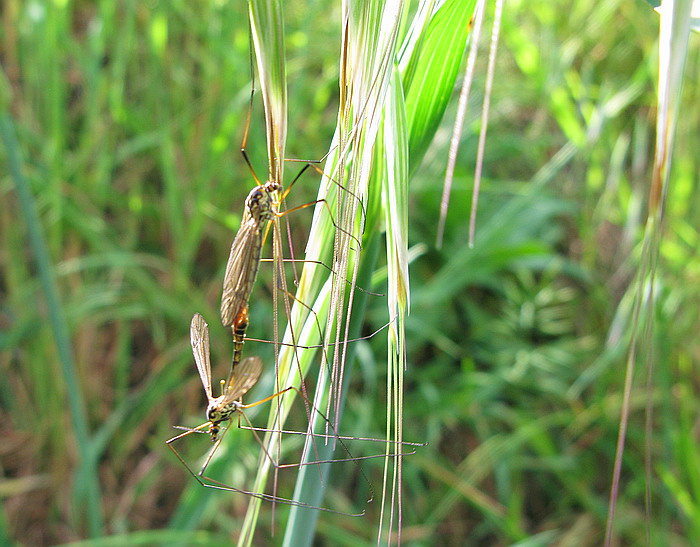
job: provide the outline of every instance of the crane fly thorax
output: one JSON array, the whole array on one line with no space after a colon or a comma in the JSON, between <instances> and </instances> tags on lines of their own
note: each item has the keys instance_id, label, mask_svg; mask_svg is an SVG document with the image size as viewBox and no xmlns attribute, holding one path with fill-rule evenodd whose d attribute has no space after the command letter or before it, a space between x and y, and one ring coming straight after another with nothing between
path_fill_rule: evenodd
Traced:
<instances>
[{"instance_id":1,"label":"crane fly thorax","mask_svg":"<svg viewBox=\"0 0 700 547\"><path fill-rule=\"evenodd\" d=\"M232 415L239 410L240 401L227 399L226 395L222 395L211 402L207 409L207 418L211 424L209 428L209 432L212 438L212 441L216 441L219 433L221 424L226 421L230 420Z\"/></svg>"}]
</instances>

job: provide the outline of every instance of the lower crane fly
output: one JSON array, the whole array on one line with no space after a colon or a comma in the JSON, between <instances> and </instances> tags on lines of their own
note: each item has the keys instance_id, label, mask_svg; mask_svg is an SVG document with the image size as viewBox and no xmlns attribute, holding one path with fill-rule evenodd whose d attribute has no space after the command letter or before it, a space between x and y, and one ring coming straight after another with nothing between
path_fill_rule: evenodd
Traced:
<instances>
[{"instance_id":1,"label":"lower crane fly","mask_svg":"<svg viewBox=\"0 0 700 547\"><path fill-rule=\"evenodd\" d=\"M241 416L249 425L243 429L251 430L259 443L263 446L256 432L268 430L253 427L245 416L244 411L280 396L293 389L300 395L299 390L292 386L253 403L247 404L242 403L241 399L258 381L262 371L262 361L257 357L247 357L232 369L227 380L221 380L222 394L214 398L212 391L210 353L210 343L208 326L203 317L198 313L192 317L190 329L191 347L208 402L206 414L207 421L194 428L176 427L185 431L169 439L166 443L189 473L203 486L209 488L240 493L264 500L351 516L362 516L366 512L348 513L323 507L318 507L264 493L252 492L226 485L205 475L207 468L230 426L232 420L237 414L240 424ZM199 472L193 470L173 445L177 441L193 433L209 433L213 444ZM309 462L305 465L350 461L356 464L371 493L368 503L372 501L374 494L371 484L357 460L366 458L353 458L340 439L358 439L353 437L343 437L311 434L311 435L338 440L349 457L344 459ZM265 453L276 467L299 467L300 464L275 464L269 454ZM309 435L305 432L285 431L272 432Z\"/></svg>"}]
</instances>

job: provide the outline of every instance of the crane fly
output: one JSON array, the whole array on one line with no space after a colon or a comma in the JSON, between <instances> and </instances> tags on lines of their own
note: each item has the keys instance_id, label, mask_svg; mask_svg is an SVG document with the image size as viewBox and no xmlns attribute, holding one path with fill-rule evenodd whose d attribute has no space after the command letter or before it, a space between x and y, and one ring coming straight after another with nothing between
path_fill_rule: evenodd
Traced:
<instances>
[{"instance_id":1,"label":"crane fly","mask_svg":"<svg viewBox=\"0 0 700 547\"><path fill-rule=\"evenodd\" d=\"M210 343L208 326L202 315L196 313L192 319L190 329L191 346L197 368L207 399L206 421L195 428L176 427L185 431L169 439L166 443L189 473L203 486L214 489L242 493L259 499L351 516L362 516L364 512L348 513L324 507L318 507L270 494L249 491L227 485L205 475L206 470L229 428L231 422L235 416L239 417L239 427L251 431L262 447L266 457L272 460L257 432L285 433L339 440L348 458L307 462L303 465L344 462L352 461L358 468L370 491L370 497L367 502L371 502L374 496L374 491L369 480L357 461L368 457L354 458L349 452L341 439L364 440L356 437L344 437L303 432L254 428L243 411L279 397L292 389L302 396L301 392L295 387L290 387L250 404L245 404L240 400L259 380L262 370L262 361L257 357L247 357L232 369L227 380L221 382L222 392L220 396L214 397L212 390L210 352ZM175 447L174 443L194 433L208 433L213 443L199 472L194 471ZM279 464L272 461L276 468L298 467L302 464ZM240 425L241 417L247 423L247 427Z\"/></svg>"},{"instance_id":2,"label":"crane fly","mask_svg":"<svg viewBox=\"0 0 700 547\"><path fill-rule=\"evenodd\" d=\"M284 201L294 185L310 167L323 176L327 176L316 164L322 163L326 157L318 160L285 159L281 160L305 164L285 189L281 180L282 171L279 160L269 157L268 179L263 183L256 173L246 148L248 140L255 92L255 76L252 35L251 34L250 61L250 71L252 84L247 117L240 151L256 184L249 193L246 199L240 227L232 243L225 271L220 310L222 325L232 329L234 341L233 369L240 361L248 320L248 303L259 269L261 254L263 243L273 220L273 261L279 262L273 273L280 275L280 288L284 296L285 312L289 315L290 308L289 299L296 301L314 315L313 309L288 292L283 269L278 270L279 263L288 261L282 257L281 231L275 220L292 212L322 203L328 212L331 224L354 242L358 250L362 247L360 240L335 223L329 204L325 199L319 199L282 211ZM328 269L335 275L332 268L318 260L296 260L292 253L291 262L315 263ZM366 213L362 200L350 193L361 205L363 217ZM328 179L342 189L341 184L329 175ZM288 233L291 252L291 234Z\"/></svg>"},{"instance_id":3,"label":"crane fly","mask_svg":"<svg viewBox=\"0 0 700 547\"><path fill-rule=\"evenodd\" d=\"M258 273L264 236L269 221L295 211L321 203L327 204L322 200L316 200L282 212L277 211L279 206L296 182L313 162L309 160L296 176L287 189L283 192L281 182L269 180L261 184L243 148L244 157L257 184L249 193L245 201L244 212L240 227L232 243L226 267L224 278L220 311L223 326L235 328L241 316L246 310L252 289ZM312 262L330 269L328 266L318 261ZM300 262L294 258L290 262Z\"/></svg>"},{"instance_id":4,"label":"crane fly","mask_svg":"<svg viewBox=\"0 0 700 547\"><path fill-rule=\"evenodd\" d=\"M246 198L240 227L232 243L225 271L220 312L223 326L233 328L235 342L236 330L244 327L243 318L247 319L247 307L251 292L257 276L261 259L261 250L270 221L295 211L319 204L324 205L330 216L331 222L335 228L343 232L354 241L359 249L361 245L359 240L335 224L328 204L325 199L315 200L281 212L280 207L294 185L310 167L325 175L316 165L326 159L312 160L284 159L291 162L305 163L287 187L283 188L282 182L272 177L262 183L256 173L246 149L255 92L253 58L251 48L251 81L253 81L246 125L241 146L242 155L256 184ZM276 241L273 250L283 262L280 242ZM273 234L276 239L280 239L279 229L276 225ZM327 265L319 261L310 261L331 270ZM329 177L336 185L343 187L340 183ZM286 294L286 282L281 287ZM292 257L291 262L299 262ZM271 168L270 173L277 172ZM364 214L364 205L361 205Z\"/></svg>"},{"instance_id":5,"label":"crane fly","mask_svg":"<svg viewBox=\"0 0 700 547\"><path fill-rule=\"evenodd\" d=\"M239 321L242 312L245 312L253 285L258 272L263 238L263 232L268 222L275 214L273 207L274 198L279 189L279 184L269 181L262 185L260 184L253 188L246 199L243 217L240 228L232 244L225 272L220 313L222 324L226 327L234 328Z\"/></svg>"},{"instance_id":6,"label":"crane fly","mask_svg":"<svg viewBox=\"0 0 700 547\"><path fill-rule=\"evenodd\" d=\"M250 163L243 147L242 150L257 184L246 197L241 225L232 243L225 271L220 311L221 319L223 326L232 328L234 343L234 353L231 367L233 371L240 361L248 323L248 303L259 268L264 235L270 220L298 209L307 207L317 202L309 203L282 213L277 212L278 205L305 169L300 172L283 195L281 195L281 183L269 180L261 184Z\"/></svg>"},{"instance_id":7,"label":"crane fly","mask_svg":"<svg viewBox=\"0 0 700 547\"><path fill-rule=\"evenodd\" d=\"M190 327L190 336L192 349L198 372L204 388L208 403L206 415L208 421L193 429L189 429L179 435L168 440L167 444L172 448L171 443L191 433L206 429L215 445L204 465L203 472L221 441L220 431L222 424L231 420L234 415L245 409L269 400L268 398L249 405L242 404L241 399L257 382L262 372L262 363L259 357L248 357L230 371L228 380L221 382L222 394L217 397L213 397L211 377L210 344L208 326L201 314L196 313L192 319Z\"/></svg>"}]
</instances>

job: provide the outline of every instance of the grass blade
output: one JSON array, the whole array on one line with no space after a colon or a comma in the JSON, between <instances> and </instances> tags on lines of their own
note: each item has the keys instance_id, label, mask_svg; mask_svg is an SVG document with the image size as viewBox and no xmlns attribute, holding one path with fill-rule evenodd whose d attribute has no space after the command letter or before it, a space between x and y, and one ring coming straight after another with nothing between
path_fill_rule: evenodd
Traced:
<instances>
[{"instance_id":1,"label":"grass blade","mask_svg":"<svg viewBox=\"0 0 700 547\"><path fill-rule=\"evenodd\" d=\"M252 37L256 56L264 107L268 148L269 170L268 176L270 180L282 181L283 165L287 128L287 98L285 49L284 44L285 34L283 17L279 0L251 0L249 4Z\"/></svg>"},{"instance_id":2,"label":"grass blade","mask_svg":"<svg viewBox=\"0 0 700 547\"><path fill-rule=\"evenodd\" d=\"M72 424L80 457L78 468L75 473L74 496L73 502L76 515L82 514L80 507L85 506L88 526L91 536L96 537L102 534L103 526L100 489L96 463L94 459L88 430L84 400L80 388L69 334L66 325L66 319L60 299L53 266L29 184L22 172L19 143L17 141L13 124L8 115L4 112L0 117L0 133L6 149L9 169L19 196L21 209L27 223L30 245L35 258L41 285L46 298L50 321L54 335L64 381L66 386Z\"/></svg>"},{"instance_id":3,"label":"grass blade","mask_svg":"<svg viewBox=\"0 0 700 547\"><path fill-rule=\"evenodd\" d=\"M657 137L649 198L649 211L644 236L640 269L631 290L635 291L632 321L632 336L627 357L623 397L611 486L605 537L605 546L612 545L617 502L620 487L622 464L630 413L634 374L637 362L644 360L647 370L647 396L651 398L653 386L653 354L651 343L653 336L656 279L662 226L670 182L672 153L683 82L683 71L688 53L692 0L683 0L676 2L663 2L661 6L661 22L659 44L659 81L657 127ZM646 486L645 503L647 514L651 516L651 452L652 404L649 400L646 410L647 430L647 443L645 458ZM651 530L647 523L647 543L651 542Z\"/></svg>"}]
</instances>

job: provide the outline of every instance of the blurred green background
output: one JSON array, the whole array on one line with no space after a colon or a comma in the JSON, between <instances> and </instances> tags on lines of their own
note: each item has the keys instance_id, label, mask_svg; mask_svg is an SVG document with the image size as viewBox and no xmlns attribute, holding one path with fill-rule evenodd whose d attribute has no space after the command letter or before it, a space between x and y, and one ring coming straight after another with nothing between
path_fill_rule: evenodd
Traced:
<instances>
[{"instance_id":1,"label":"blurred green background","mask_svg":"<svg viewBox=\"0 0 700 547\"><path fill-rule=\"evenodd\" d=\"M179 465L165 445L175 423L193 425L203 418L204 398L189 349L189 319L199 310L210 322L215 378L230 353L230 338L217 321L221 281L230 246L252 178L240 155L250 89L248 29L244 2L174 0L167 2L5 0L2 7L0 100L20 147L0 146L0 466L2 470L0 544L45 545L113 535L112 544L224 544L237 534L247 503L245 496L205 491ZM642 1L563 2L558 1L507 2L497 65L475 247L467 247L468 218L486 58L480 56L442 249L434 244L454 104L410 186L410 240L417 256L412 265L404 437L430 443L404 462L403 543L411 545L599 545L603 539L622 395L626 344L631 331L629 284L636 272L653 154L656 94L658 16ZM699 277L696 139L700 128L697 37L692 36L654 308L653 372L648 389L642 369L636 374L615 533L620 545L643 544L647 525L657 545L700 544L700 455L698 444ZM340 8L321 1L291 2L285 7L289 87L288 157L314 159L324 155L336 123ZM347 431L380 437L383 429L386 341L377 337L357 343L360 360L344 420ZM374 542L378 508L370 506L364 519L325 514L320 517L317 544L352 545ZM254 294L250 336L271 338L271 268L263 266ZM258 96L247 146L258 175L266 173L264 127ZM318 177L304 176L295 187L292 205L314 199ZM261 519L256 544L273 543L271 521L284 522L284 507ZM386 323L386 302L372 297L367 333ZM300 249L312 214L301 211L291 223ZM251 472L251 457L227 462L236 478ZM11 174L8 157L21 152L23 183ZM47 295L43 271L54 274L59 306ZM68 409L84 404L84 435ZM44 233L46 250L31 245L33 229ZM75 360L76 385L66 380L65 364ZM381 467L367 463L367 473L380 485ZM652 454L651 482L645 477L644 450ZM645 486L651 487L653 510L645 513ZM270 359L272 346L259 344L254 351ZM649 431L645 427L645 406L655 409ZM340 497L348 489L342 476L334 484ZM269 393L272 379L266 376L258 393Z\"/></svg>"}]
</instances>

